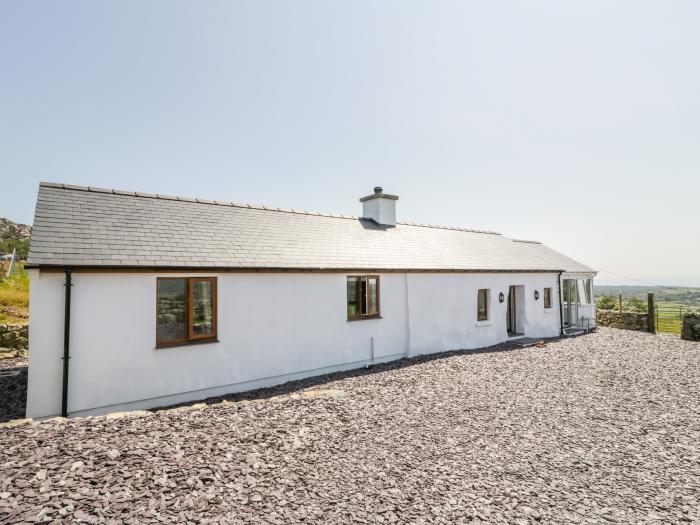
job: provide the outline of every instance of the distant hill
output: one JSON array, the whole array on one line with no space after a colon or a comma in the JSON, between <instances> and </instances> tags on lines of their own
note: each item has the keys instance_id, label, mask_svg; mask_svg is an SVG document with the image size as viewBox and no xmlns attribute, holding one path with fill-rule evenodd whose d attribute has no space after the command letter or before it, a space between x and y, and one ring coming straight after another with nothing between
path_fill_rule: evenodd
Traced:
<instances>
[{"instance_id":1,"label":"distant hill","mask_svg":"<svg viewBox=\"0 0 700 525\"><path fill-rule=\"evenodd\" d=\"M645 300L648 292L654 292L656 301L659 302L667 302L695 306L700 305L700 288L686 287L639 286L606 286L594 285L594 295L598 297L603 295L607 295L617 297L620 293L626 299L634 297Z\"/></svg>"},{"instance_id":2,"label":"distant hill","mask_svg":"<svg viewBox=\"0 0 700 525\"><path fill-rule=\"evenodd\" d=\"M28 251L31 232L31 226L16 223L6 218L0 218L0 254L4 254L11 253L16 248L18 256L22 259L26 259Z\"/></svg>"}]
</instances>

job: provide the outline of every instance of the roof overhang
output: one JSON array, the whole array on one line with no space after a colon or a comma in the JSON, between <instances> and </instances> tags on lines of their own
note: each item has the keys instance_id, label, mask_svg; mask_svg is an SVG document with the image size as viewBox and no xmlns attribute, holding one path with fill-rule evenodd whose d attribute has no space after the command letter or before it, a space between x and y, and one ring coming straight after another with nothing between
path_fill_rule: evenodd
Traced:
<instances>
[{"instance_id":1,"label":"roof overhang","mask_svg":"<svg viewBox=\"0 0 700 525\"><path fill-rule=\"evenodd\" d=\"M519 273L549 273L556 274L564 272L559 269L450 269L382 268L338 268L304 267L297 268L281 267L211 267L171 266L115 266L97 265L93 266L39 265L25 265L26 270L35 269L46 272L62 272L69 268L74 272L97 273L152 273L167 272L190 273L337 273L467 273L471 274L476 273L502 274Z\"/></svg>"}]
</instances>

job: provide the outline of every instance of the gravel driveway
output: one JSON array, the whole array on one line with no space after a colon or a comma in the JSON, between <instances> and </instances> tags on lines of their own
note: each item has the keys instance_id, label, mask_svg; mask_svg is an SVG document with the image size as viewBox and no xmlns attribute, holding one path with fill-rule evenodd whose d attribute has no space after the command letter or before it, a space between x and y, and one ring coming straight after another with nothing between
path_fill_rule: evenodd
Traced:
<instances>
[{"instance_id":1,"label":"gravel driveway","mask_svg":"<svg viewBox=\"0 0 700 525\"><path fill-rule=\"evenodd\" d=\"M27 358L18 358L0 359L0 422L4 422L9 420L23 418L25 414L27 383Z\"/></svg>"},{"instance_id":2,"label":"gravel driveway","mask_svg":"<svg viewBox=\"0 0 700 525\"><path fill-rule=\"evenodd\" d=\"M494 523L674 523L700 520L700 344L674 338L602 328L595 334L550 343L544 348L447 354L438 358L413 360L266 391L281 397L243 400L114 418L102 417L30 424L0 431L0 518L5 522L60 519L66 521L263 523L459 523L477 520Z\"/></svg>"}]
</instances>

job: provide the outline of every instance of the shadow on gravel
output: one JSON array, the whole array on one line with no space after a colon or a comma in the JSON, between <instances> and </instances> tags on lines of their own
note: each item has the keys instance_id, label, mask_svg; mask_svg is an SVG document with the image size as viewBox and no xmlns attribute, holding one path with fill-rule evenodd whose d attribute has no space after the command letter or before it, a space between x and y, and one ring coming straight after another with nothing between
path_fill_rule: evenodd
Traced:
<instances>
[{"instance_id":1,"label":"shadow on gravel","mask_svg":"<svg viewBox=\"0 0 700 525\"><path fill-rule=\"evenodd\" d=\"M277 396L287 395L343 379L354 378L408 367L461 355L471 355L513 351L518 350L528 350L507 342L492 346L468 350L457 350L433 354L416 356L360 368L338 372L292 381L276 386L220 396L207 398L189 402L154 408L150 410L154 412L203 403L209 405L220 403L225 400L231 402L259 400ZM557 337L543 340L546 344L556 342L564 338Z\"/></svg>"},{"instance_id":2,"label":"shadow on gravel","mask_svg":"<svg viewBox=\"0 0 700 525\"><path fill-rule=\"evenodd\" d=\"M27 362L25 358L0 359L0 422L5 422L14 419L19 419L24 418L25 413L27 386Z\"/></svg>"}]
</instances>

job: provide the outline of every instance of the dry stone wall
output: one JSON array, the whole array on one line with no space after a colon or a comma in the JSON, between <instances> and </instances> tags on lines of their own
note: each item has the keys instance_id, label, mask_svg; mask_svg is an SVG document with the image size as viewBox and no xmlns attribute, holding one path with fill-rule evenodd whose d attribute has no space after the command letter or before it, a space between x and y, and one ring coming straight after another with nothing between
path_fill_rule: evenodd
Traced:
<instances>
[{"instance_id":1,"label":"dry stone wall","mask_svg":"<svg viewBox=\"0 0 700 525\"><path fill-rule=\"evenodd\" d=\"M695 341L700 341L700 312L686 314L683 318L681 337L684 339Z\"/></svg>"},{"instance_id":2,"label":"dry stone wall","mask_svg":"<svg viewBox=\"0 0 700 525\"><path fill-rule=\"evenodd\" d=\"M628 312L624 311L596 309L596 317L597 325L615 328L639 331L648 332L648 316L646 313Z\"/></svg>"},{"instance_id":3,"label":"dry stone wall","mask_svg":"<svg viewBox=\"0 0 700 525\"><path fill-rule=\"evenodd\" d=\"M0 358L7 357L16 357L21 355L25 355L28 347L28 324L22 324L16 325L10 324L0 324Z\"/></svg>"}]
</instances>

